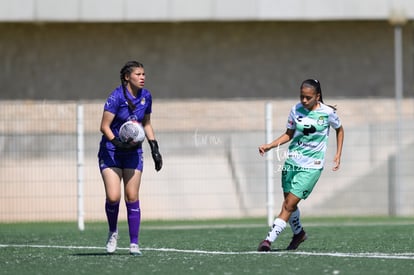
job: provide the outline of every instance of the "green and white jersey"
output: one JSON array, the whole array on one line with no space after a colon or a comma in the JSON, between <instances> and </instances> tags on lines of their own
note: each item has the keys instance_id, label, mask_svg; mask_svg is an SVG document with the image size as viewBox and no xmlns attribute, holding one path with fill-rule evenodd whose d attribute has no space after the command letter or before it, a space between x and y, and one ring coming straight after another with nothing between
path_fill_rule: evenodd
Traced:
<instances>
[{"instance_id":1,"label":"green and white jersey","mask_svg":"<svg viewBox=\"0 0 414 275\"><path fill-rule=\"evenodd\" d=\"M292 107L287 124L287 128L295 131L288 149L288 157L285 162L301 167L305 168L322 169L325 161L325 154L327 147L330 126L337 130L341 125L340 120L334 109L322 103L318 109L310 111L304 107L301 103L299 103Z\"/></svg>"}]
</instances>

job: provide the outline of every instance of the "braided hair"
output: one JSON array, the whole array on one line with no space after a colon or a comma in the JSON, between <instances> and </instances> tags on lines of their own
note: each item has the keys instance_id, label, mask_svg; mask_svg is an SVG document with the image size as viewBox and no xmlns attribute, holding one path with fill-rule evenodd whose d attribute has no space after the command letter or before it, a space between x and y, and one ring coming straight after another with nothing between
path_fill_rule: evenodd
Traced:
<instances>
[{"instance_id":1,"label":"braided hair","mask_svg":"<svg viewBox=\"0 0 414 275\"><path fill-rule=\"evenodd\" d=\"M143 64L139 62L135 61L128 61L122 68L120 72L120 78L124 96L126 98L128 105L128 106L132 111L135 110L136 106L135 105L128 96L126 87L128 82L127 81L125 78L126 75L130 75L132 72L134 68L144 68Z\"/></svg>"},{"instance_id":2,"label":"braided hair","mask_svg":"<svg viewBox=\"0 0 414 275\"><path fill-rule=\"evenodd\" d=\"M313 88L319 96L319 100L320 102L325 104L323 101L323 97L321 88L321 84L320 84L319 80L315 79L308 79L304 81L303 81L301 85L301 88L306 87ZM331 105L326 105L328 106L335 110L336 110L336 107Z\"/></svg>"}]
</instances>

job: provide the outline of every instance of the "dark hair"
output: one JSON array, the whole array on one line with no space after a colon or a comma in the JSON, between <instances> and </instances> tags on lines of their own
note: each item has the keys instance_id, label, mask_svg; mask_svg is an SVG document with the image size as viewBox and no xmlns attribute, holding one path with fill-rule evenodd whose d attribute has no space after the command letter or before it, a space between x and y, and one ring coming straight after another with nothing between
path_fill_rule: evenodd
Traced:
<instances>
[{"instance_id":1,"label":"dark hair","mask_svg":"<svg viewBox=\"0 0 414 275\"><path fill-rule=\"evenodd\" d=\"M139 62L135 61L128 61L122 68L120 72L120 78L124 96L126 98L128 105L128 106L131 110L135 110L136 107L131 100L127 95L126 88L127 82L125 78L125 76L131 74L134 68L144 68L143 64Z\"/></svg>"},{"instance_id":2,"label":"dark hair","mask_svg":"<svg viewBox=\"0 0 414 275\"><path fill-rule=\"evenodd\" d=\"M309 87L314 89L319 96L319 100L321 103L325 103L323 102L323 98L320 81L316 79L308 79L304 81L303 81L301 85L301 89L304 87ZM331 105L327 105L335 110L336 110L336 107Z\"/></svg>"}]
</instances>

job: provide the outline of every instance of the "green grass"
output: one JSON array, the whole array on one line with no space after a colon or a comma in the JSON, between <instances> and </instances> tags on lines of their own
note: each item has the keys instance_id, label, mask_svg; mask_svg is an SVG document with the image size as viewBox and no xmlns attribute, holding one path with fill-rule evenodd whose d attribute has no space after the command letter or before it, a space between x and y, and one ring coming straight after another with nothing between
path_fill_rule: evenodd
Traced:
<instances>
[{"instance_id":1,"label":"green grass","mask_svg":"<svg viewBox=\"0 0 414 275\"><path fill-rule=\"evenodd\" d=\"M129 243L126 222L121 222L119 230L120 235L119 244L120 249L113 255L106 255L104 248L107 232L106 223L86 223L86 229L82 232L78 231L76 223L32 223L0 224L0 274L191 274L358 274L411 274L414 269L414 219L406 218L328 218L324 219L310 218L302 220L309 237L296 252L283 251L291 239L291 232L289 226L272 246L276 251L269 253L256 253L257 244L265 237L268 229L263 219L192 221L160 221L144 222L141 227L140 242L144 255L140 257L129 256L127 248Z\"/></svg>"}]
</instances>

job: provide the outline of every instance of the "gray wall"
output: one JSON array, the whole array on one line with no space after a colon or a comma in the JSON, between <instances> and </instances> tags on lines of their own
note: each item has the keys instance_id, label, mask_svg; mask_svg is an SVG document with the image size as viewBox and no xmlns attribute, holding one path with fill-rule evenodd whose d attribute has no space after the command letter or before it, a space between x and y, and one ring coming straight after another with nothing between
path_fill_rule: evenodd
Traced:
<instances>
[{"instance_id":1,"label":"gray wall","mask_svg":"<svg viewBox=\"0 0 414 275\"><path fill-rule=\"evenodd\" d=\"M394 93L394 75L393 28L385 21L340 21L334 22L250 22L140 23L0 23L0 99L61 99L65 100L90 99L103 99L119 82L119 70L127 60L135 59L145 64L147 76L147 86L157 98L256 98L279 97L288 98L297 97L299 83L305 78L314 77L320 79L326 97L361 97L369 96L392 97ZM413 81L412 24L407 24L404 29L405 95L412 96Z\"/></svg>"}]
</instances>

